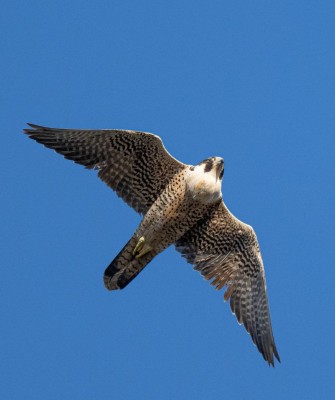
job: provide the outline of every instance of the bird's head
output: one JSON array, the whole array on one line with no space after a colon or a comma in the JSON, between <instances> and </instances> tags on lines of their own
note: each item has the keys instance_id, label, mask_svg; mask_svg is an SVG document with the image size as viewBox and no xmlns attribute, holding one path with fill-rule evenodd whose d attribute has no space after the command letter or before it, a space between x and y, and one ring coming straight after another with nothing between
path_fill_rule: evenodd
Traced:
<instances>
[{"instance_id":1,"label":"bird's head","mask_svg":"<svg viewBox=\"0 0 335 400\"><path fill-rule=\"evenodd\" d=\"M220 157L211 157L194 166L190 166L186 176L186 180L187 186L192 195L193 198L207 204L216 202L222 197L221 188L224 170L224 160Z\"/></svg>"},{"instance_id":2,"label":"bird's head","mask_svg":"<svg viewBox=\"0 0 335 400\"><path fill-rule=\"evenodd\" d=\"M218 180L222 181L224 172L224 159L220 157L211 157L209 158L204 160L199 163L196 167L203 170L204 173L207 173L215 177L216 180Z\"/></svg>"}]
</instances>

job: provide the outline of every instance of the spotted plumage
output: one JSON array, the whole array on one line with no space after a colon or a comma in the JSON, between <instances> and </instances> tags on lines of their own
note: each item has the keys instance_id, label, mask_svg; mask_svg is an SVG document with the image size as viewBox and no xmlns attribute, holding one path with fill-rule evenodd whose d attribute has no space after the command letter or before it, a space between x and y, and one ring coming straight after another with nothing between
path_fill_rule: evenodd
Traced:
<instances>
[{"instance_id":1,"label":"spotted plumage","mask_svg":"<svg viewBox=\"0 0 335 400\"><path fill-rule=\"evenodd\" d=\"M172 157L165 149L159 137L148 133L123 130L83 130L50 128L29 124L30 128L24 130L31 138L89 169L97 169L99 177L109 186L130 206L143 216L141 223L129 241L106 269L103 282L108 290L122 289L132 281L155 256L172 244L216 289L227 288L223 298L230 301L230 305L239 322L243 324L266 361L274 366L274 357L279 358L273 336L270 317L263 264L256 236L252 228L235 218L227 209L222 199L221 189L224 167L223 159L219 157L211 157L194 166L181 163Z\"/></svg>"}]
</instances>

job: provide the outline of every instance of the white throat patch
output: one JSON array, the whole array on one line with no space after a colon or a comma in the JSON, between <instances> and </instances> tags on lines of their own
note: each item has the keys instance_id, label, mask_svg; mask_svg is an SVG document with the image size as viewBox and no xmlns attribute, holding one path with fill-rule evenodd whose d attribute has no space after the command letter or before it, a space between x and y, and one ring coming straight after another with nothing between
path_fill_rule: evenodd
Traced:
<instances>
[{"instance_id":1,"label":"white throat patch","mask_svg":"<svg viewBox=\"0 0 335 400\"><path fill-rule=\"evenodd\" d=\"M221 184L222 182L217 175L215 168L208 172L204 172L205 165L198 165L193 168L192 166L186 173L185 180L188 190L195 201L198 201L204 204L211 204L216 202L222 197L221 188Z\"/></svg>"}]
</instances>

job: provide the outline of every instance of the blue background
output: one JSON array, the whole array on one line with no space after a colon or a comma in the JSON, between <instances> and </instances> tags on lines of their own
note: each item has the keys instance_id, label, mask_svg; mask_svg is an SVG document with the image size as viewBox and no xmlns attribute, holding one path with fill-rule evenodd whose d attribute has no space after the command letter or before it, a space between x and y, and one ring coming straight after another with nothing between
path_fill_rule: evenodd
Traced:
<instances>
[{"instance_id":1,"label":"blue background","mask_svg":"<svg viewBox=\"0 0 335 400\"><path fill-rule=\"evenodd\" d=\"M335 7L334 1L84 1L28 2L3 0L0 18L1 50L1 266L0 398L7 399L196 399L240 398L260 399L333 398L334 394L334 180L335 78L334 33ZM264 259L274 333L282 364L269 368L219 294L171 248L157 257L135 281L123 291L108 293L102 284L102 272L132 234L141 219L91 172L64 159L20 134L25 122L61 127L138 129L160 134L168 150L181 161L194 164L212 155L225 157L223 193L226 204L237 217L255 227Z\"/></svg>"}]
</instances>

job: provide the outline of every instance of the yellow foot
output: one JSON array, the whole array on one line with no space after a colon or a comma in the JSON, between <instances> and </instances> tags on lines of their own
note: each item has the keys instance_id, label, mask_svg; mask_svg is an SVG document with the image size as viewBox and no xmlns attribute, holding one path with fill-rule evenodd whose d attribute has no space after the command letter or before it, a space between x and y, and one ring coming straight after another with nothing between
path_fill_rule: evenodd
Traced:
<instances>
[{"instance_id":1,"label":"yellow foot","mask_svg":"<svg viewBox=\"0 0 335 400\"><path fill-rule=\"evenodd\" d=\"M143 256L147 253L151 251L152 249L152 247L148 245L147 245L143 247L139 254L138 254L134 257L137 259Z\"/></svg>"},{"instance_id":2,"label":"yellow foot","mask_svg":"<svg viewBox=\"0 0 335 400\"><path fill-rule=\"evenodd\" d=\"M143 237L141 237L135 247L132 253L133 256L138 259L147 253L152 250L152 247L150 245L146 245L145 242L145 238Z\"/></svg>"},{"instance_id":3,"label":"yellow foot","mask_svg":"<svg viewBox=\"0 0 335 400\"><path fill-rule=\"evenodd\" d=\"M142 236L139 240L134 249L132 253L133 256L137 256L135 255L140 252L143 247L145 242L145 238Z\"/></svg>"}]
</instances>

